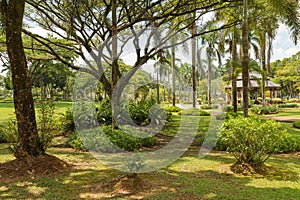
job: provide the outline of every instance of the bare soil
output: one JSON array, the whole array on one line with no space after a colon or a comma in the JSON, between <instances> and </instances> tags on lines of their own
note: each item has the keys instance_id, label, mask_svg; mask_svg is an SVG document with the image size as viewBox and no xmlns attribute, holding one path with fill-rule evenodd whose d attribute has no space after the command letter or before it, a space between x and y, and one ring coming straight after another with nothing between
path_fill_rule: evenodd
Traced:
<instances>
[{"instance_id":1,"label":"bare soil","mask_svg":"<svg viewBox=\"0 0 300 200\"><path fill-rule=\"evenodd\" d=\"M34 178L42 176L52 176L62 172L66 171L72 167L72 166L56 157L46 154L39 156L28 163L20 160L15 160L0 164L0 183L4 183L15 182L21 179L26 178Z\"/></svg>"}]
</instances>

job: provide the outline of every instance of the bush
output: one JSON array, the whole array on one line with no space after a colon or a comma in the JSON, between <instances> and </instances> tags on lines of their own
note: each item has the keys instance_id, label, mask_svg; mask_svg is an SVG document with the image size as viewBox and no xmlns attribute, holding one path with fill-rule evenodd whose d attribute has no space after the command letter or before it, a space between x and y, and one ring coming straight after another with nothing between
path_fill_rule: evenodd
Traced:
<instances>
[{"instance_id":1,"label":"bush","mask_svg":"<svg viewBox=\"0 0 300 200\"><path fill-rule=\"evenodd\" d=\"M235 118L239 116L243 116L243 114L241 113L232 112L228 112L226 113L222 113L216 116L216 119L219 120L226 120L231 118Z\"/></svg>"},{"instance_id":2,"label":"bush","mask_svg":"<svg viewBox=\"0 0 300 200\"><path fill-rule=\"evenodd\" d=\"M0 132L0 136L1 142L13 143L17 143L18 139L18 132L17 121L12 119L6 122L8 123L5 126L1 127Z\"/></svg>"},{"instance_id":3,"label":"bush","mask_svg":"<svg viewBox=\"0 0 300 200\"><path fill-rule=\"evenodd\" d=\"M298 106L298 104L279 104L278 107L281 108L297 108Z\"/></svg>"},{"instance_id":4,"label":"bush","mask_svg":"<svg viewBox=\"0 0 300 200\"><path fill-rule=\"evenodd\" d=\"M110 99L106 98L107 99L103 99L100 103L98 108L97 106L97 119L99 124L102 125L111 125L112 123L112 110L111 103Z\"/></svg>"},{"instance_id":5,"label":"bush","mask_svg":"<svg viewBox=\"0 0 300 200\"><path fill-rule=\"evenodd\" d=\"M149 136L148 134L142 131L137 130L131 127L125 131L121 129L114 130L109 126L104 126L91 130L84 130L80 133L82 137L79 137L77 133L72 134L66 144L69 146L78 150L85 150L86 148L92 150L104 152L117 152L121 149L129 151L134 151L138 150L143 147L151 147L157 144L157 139L153 136L143 138L135 137L139 135L145 136ZM134 135L129 135L127 131Z\"/></svg>"},{"instance_id":6,"label":"bush","mask_svg":"<svg viewBox=\"0 0 300 200\"><path fill-rule=\"evenodd\" d=\"M272 101L274 104L277 104L282 102L282 99L280 98L273 98Z\"/></svg>"},{"instance_id":7,"label":"bush","mask_svg":"<svg viewBox=\"0 0 300 200\"><path fill-rule=\"evenodd\" d=\"M171 115L172 115L170 111L167 112L162 108L157 105L154 99L149 99L151 100L137 101L130 101L128 110L131 118L135 124L142 126L145 126L151 123L151 119L152 120L154 121L152 123L157 125L166 123L165 122L165 120L169 121L171 119Z\"/></svg>"},{"instance_id":8,"label":"bush","mask_svg":"<svg viewBox=\"0 0 300 200\"><path fill-rule=\"evenodd\" d=\"M81 151L85 151L86 149L82 142L80 137L79 136L77 132L75 132L71 134L68 139L66 143L66 146L69 147L73 148L73 149Z\"/></svg>"},{"instance_id":9,"label":"bush","mask_svg":"<svg viewBox=\"0 0 300 200\"><path fill-rule=\"evenodd\" d=\"M191 108L189 109L183 110L182 113L186 115L197 116L209 116L212 115L208 112L204 110L202 110L195 108Z\"/></svg>"},{"instance_id":10,"label":"bush","mask_svg":"<svg viewBox=\"0 0 300 200\"><path fill-rule=\"evenodd\" d=\"M212 115L208 112L204 110L199 110L199 115L202 116L209 116Z\"/></svg>"},{"instance_id":11,"label":"bush","mask_svg":"<svg viewBox=\"0 0 300 200\"><path fill-rule=\"evenodd\" d=\"M39 112L40 114L38 119L39 119L38 123L39 143L39 147L40 151L44 153L49 146L50 146L51 142L54 137L55 132L58 132L59 127L58 127L56 122L55 124L54 111L54 104L52 100L48 101L44 101L40 102L40 107Z\"/></svg>"},{"instance_id":12,"label":"bush","mask_svg":"<svg viewBox=\"0 0 300 200\"><path fill-rule=\"evenodd\" d=\"M202 110L203 109L212 109L212 106L207 104L202 105L200 106Z\"/></svg>"},{"instance_id":13,"label":"bush","mask_svg":"<svg viewBox=\"0 0 300 200\"><path fill-rule=\"evenodd\" d=\"M73 114L71 110L72 109L68 109L62 117L61 119L62 123L62 130L64 135L68 135L68 133L73 133L75 130L75 125L73 117Z\"/></svg>"},{"instance_id":14,"label":"bush","mask_svg":"<svg viewBox=\"0 0 300 200\"><path fill-rule=\"evenodd\" d=\"M295 103L300 102L300 100L296 98L292 98L288 100L286 100L286 102L291 103Z\"/></svg>"},{"instance_id":15,"label":"bush","mask_svg":"<svg viewBox=\"0 0 300 200\"><path fill-rule=\"evenodd\" d=\"M268 111L269 114L273 113L277 113L278 111L278 107L276 106L272 106L272 105L268 107L268 108L269 113Z\"/></svg>"},{"instance_id":16,"label":"bush","mask_svg":"<svg viewBox=\"0 0 300 200\"><path fill-rule=\"evenodd\" d=\"M224 141L219 138L218 135L216 135L213 137L207 137L207 139L205 135L201 137L198 140L198 142L200 146L204 145L208 145L206 146L209 147L213 146L213 149L217 151L225 151L227 148L226 142L225 144ZM206 140L205 143L206 144L203 144L204 140Z\"/></svg>"},{"instance_id":17,"label":"bush","mask_svg":"<svg viewBox=\"0 0 300 200\"><path fill-rule=\"evenodd\" d=\"M293 124L295 128L299 128L300 130L300 121L295 121Z\"/></svg>"},{"instance_id":18,"label":"bush","mask_svg":"<svg viewBox=\"0 0 300 200\"><path fill-rule=\"evenodd\" d=\"M0 143L6 143L7 142L5 134L3 130L3 127L0 127Z\"/></svg>"},{"instance_id":19,"label":"bush","mask_svg":"<svg viewBox=\"0 0 300 200\"><path fill-rule=\"evenodd\" d=\"M165 111L168 112L173 112L177 113L182 111L182 109L176 106L167 106L169 107L165 107Z\"/></svg>"},{"instance_id":20,"label":"bush","mask_svg":"<svg viewBox=\"0 0 300 200\"><path fill-rule=\"evenodd\" d=\"M271 154L275 152L279 152L281 147L280 145L286 141L288 136L286 130L281 130L279 123L272 120L262 120L256 116L250 116L247 118L239 117L230 119L224 123L224 125L221 130L221 140L228 146L227 151L233 154L236 159L237 159L237 163L246 163L252 166L260 166L268 159Z\"/></svg>"},{"instance_id":21,"label":"bush","mask_svg":"<svg viewBox=\"0 0 300 200\"><path fill-rule=\"evenodd\" d=\"M276 106L254 106L249 110L253 113L258 114L256 115L270 114L277 113L278 109L278 107Z\"/></svg>"}]
</instances>

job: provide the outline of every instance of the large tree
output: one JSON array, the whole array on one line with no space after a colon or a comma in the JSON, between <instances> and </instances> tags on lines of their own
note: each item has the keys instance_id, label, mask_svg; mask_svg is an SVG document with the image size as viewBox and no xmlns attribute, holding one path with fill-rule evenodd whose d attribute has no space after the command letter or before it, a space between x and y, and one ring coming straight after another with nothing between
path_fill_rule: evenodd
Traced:
<instances>
[{"instance_id":1,"label":"large tree","mask_svg":"<svg viewBox=\"0 0 300 200\"><path fill-rule=\"evenodd\" d=\"M218 4L226 8L231 4L222 4L218 1L203 2L177 1L163 1L159 0L147 1L124 1L120 0L116 1L90 1L84 2L80 1L54 0L42 2L27 0L29 7L37 12L28 12L28 18L34 21L41 26L51 32L74 43L72 47L85 61L89 57L95 60L96 66L93 66L88 63L89 67L82 68L69 63L68 61L58 55L57 56L64 63L75 69L79 69L92 74L97 75L102 74L97 78L102 83L107 94L111 96L113 91L112 90L118 79L123 75L118 69L117 62L112 61L120 58L123 49L128 43L132 43L136 58L131 71L128 76L135 73L142 65L161 51L170 47L167 43L174 36L192 26L193 22L205 14L214 10ZM158 33L158 29L179 16L185 16L196 11L199 10L200 15L192 20L188 17L177 20L173 27L178 26L181 29L166 35ZM39 35L32 34L25 30L23 31L47 47L52 42ZM103 63L107 63L113 70L112 76L114 81L110 81L106 74L103 74ZM214 30L202 30L184 39L184 40L201 35ZM118 50L117 55L112 56L116 53L112 45L116 45L112 38L117 38L118 44ZM155 47L151 41L155 38L160 40ZM49 48L50 53L57 54L54 48ZM217 29L228 27L228 25L221 24ZM177 41L175 45L183 43L185 41ZM185 25L184 21L191 22ZM113 35L118 32L118 36ZM147 37L144 36L147 31ZM69 45L65 48L71 48ZM146 41L146 45L142 43Z\"/></svg>"},{"instance_id":2,"label":"large tree","mask_svg":"<svg viewBox=\"0 0 300 200\"><path fill-rule=\"evenodd\" d=\"M10 62L14 92L14 104L18 127L18 145L16 149L15 155L17 159L24 159L26 160L31 157L35 157L42 153L39 147L39 140L35 117L34 104L32 94L28 67L23 46L22 38L23 16L25 5L25 0L2 0L1 5L1 13L3 17L4 27L6 38L6 44Z\"/></svg>"}]
</instances>

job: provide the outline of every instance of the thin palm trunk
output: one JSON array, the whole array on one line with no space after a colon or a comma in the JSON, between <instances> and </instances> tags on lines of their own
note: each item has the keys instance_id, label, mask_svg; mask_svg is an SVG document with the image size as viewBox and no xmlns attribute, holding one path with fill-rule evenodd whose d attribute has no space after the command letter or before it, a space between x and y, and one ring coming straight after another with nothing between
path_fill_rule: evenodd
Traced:
<instances>
[{"instance_id":1,"label":"thin palm trunk","mask_svg":"<svg viewBox=\"0 0 300 200\"><path fill-rule=\"evenodd\" d=\"M248 34L249 29L248 24L248 0L244 0L243 16L242 31L242 48L243 52L242 61L242 72L243 96L243 101L244 113L244 117L248 117L248 101L249 103L248 94L249 90L248 86L249 76L249 41Z\"/></svg>"},{"instance_id":2,"label":"thin palm trunk","mask_svg":"<svg viewBox=\"0 0 300 200\"><path fill-rule=\"evenodd\" d=\"M192 39L192 91L193 89L192 94L192 103L194 109L196 106L196 39L194 36ZM194 22L192 26L192 35L193 37L196 33L196 23Z\"/></svg>"},{"instance_id":3,"label":"thin palm trunk","mask_svg":"<svg viewBox=\"0 0 300 200\"><path fill-rule=\"evenodd\" d=\"M207 54L208 68L207 80L208 82L208 91L207 96L208 104L210 107L211 103L211 96L212 88L211 84L212 74L212 51L213 51L210 46L209 46L207 50Z\"/></svg>"},{"instance_id":4,"label":"thin palm trunk","mask_svg":"<svg viewBox=\"0 0 300 200\"><path fill-rule=\"evenodd\" d=\"M233 30L232 43L232 57L231 70L232 88L232 101L233 111L236 112L238 111L237 104L237 78L235 74L237 59L238 59L237 50L237 40L235 30Z\"/></svg>"},{"instance_id":5,"label":"thin palm trunk","mask_svg":"<svg viewBox=\"0 0 300 200\"><path fill-rule=\"evenodd\" d=\"M175 92L176 94L175 81L176 76L175 71L175 48L173 45L171 51L172 67L172 105L175 106L176 102L176 96Z\"/></svg>"}]
</instances>

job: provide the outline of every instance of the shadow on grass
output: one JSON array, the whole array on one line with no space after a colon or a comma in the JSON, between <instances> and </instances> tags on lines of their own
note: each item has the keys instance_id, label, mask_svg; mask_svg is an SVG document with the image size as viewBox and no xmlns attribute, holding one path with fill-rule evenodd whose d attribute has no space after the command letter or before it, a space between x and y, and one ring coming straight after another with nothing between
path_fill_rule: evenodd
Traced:
<instances>
[{"instance_id":1,"label":"shadow on grass","mask_svg":"<svg viewBox=\"0 0 300 200\"><path fill-rule=\"evenodd\" d=\"M219 171L214 168L222 165L227 166L235 162L234 158L229 155L222 152L212 152L203 159L199 159L196 154L183 157L170 166L158 171L146 174L142 174L138 175L143 183L143 188L133 193L122 191L115 191L116 185L122 176L127 174L115 170L97 168L89 166L76 166L71 170L58 175L49 177L31 178L8 184L0 184L0 199L22 199L26 198L35 199L39 198L48 199L113 199L117 198L136 199L144 198L145 199L276 199L296 199L300 196L299 183L299 174L290 169L285 169L283 165L291 163L286 159L279 156L274 157L270 160L271 168L270 172L263 176L243 176ZM71 157L92 162L89 154L78 152L73 152L68 149L51 149L51 152L58 156L63 156L67 155ZM294 160L292 164L299 165L299 161ZM201 163L205 166L197 168Z\"/></svg>"}]
</instances>

